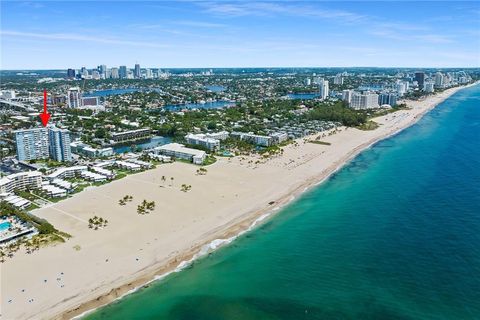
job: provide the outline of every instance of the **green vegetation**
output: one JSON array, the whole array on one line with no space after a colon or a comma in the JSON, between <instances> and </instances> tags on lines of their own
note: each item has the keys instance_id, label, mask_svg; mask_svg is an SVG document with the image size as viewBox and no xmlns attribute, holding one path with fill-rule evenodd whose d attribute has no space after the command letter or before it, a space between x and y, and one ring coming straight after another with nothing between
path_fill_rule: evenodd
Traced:
<instances>
[{"instance_id":1,"label":"green vegetation","mask_svg":"<svg viewBox=\"0 0 480 320\"><path fill-rule=\"evenodd\" d=\"M206 175L207 173L207 169L206 169L203 167L202 167L196 170L196 172L197 175Z\"/></svg>"},{"instance_id":2,"label":"green vegetation","mask_svg":"<svg viewBox=\"0 0 480 320\"><path fill-rule=\"evenodd\" d=\"M89 223L88 226L90 229L99 230L99 228L105 228L108 224L108 220L104 219L101 217L94 216L94 217L89 219L88 222Z\"/></svg>"},{"instance_id":3,"label":"green vegetation","mask_svg":"<svg viewBox=\"0 0 480 320\"><path fill-rule=\"evenodd\" d=\"M182 184L181 187L181 191L183 192L187 192L191 190L192 186L190 185Z\"/></svg>"},{"instance_id":4,"label":"green vegetation","mask_svg":"<svg viewBox=\"0 0 480 320\"><path fill-rule=\"evenodd\" d=\"M127 202L129 202L133 201L133 196L129 195L127 195L125 196L121 199L118 201L119 205L123 206L126 205Z\"/></svg>"},{"instance_id":5,"label":"green vegetation","mask_svg":"<svg viewBox=\"0 0 480 320\"><path fill-rule=\"evenodd\" d=\"M141 204L137 206L137 213L143 215L148 214L155 209L155 203L154 201L148 202L147 200L143 200Z\"/></svg>"},{"instance_id":6,"label":"green vegetation","mask_svg":"<svg viewBox=\"0 0 480 320\"><path fill-rule=\"evenodd\" d=\"M306 114L306 118L312 120L319 120L339 122L343 124L342 125L351 127L355 126L359 126L363 124L367 121L367 114L363 111L356 110L349 108L343 101L339 101L335 103L328 105L322 105L314 104L314 108Z\"/></svg>"},{"instance_id":7,"label":"green vegetation","mask_svg":"<svg viewBox=\"0 0 480 320\"><path fill-rule=\"evenodd\" d=\"M52 225L45 220L29 214L12 206L5 202L0 202L0 216L1 218L14 216L23 221L35 227L39 233L31 238L26 240L19 239L18 241L10 243L7 247L0 248L0 262L4 262L6 257L13 257L14 253L18 251L22 247L24 247L28 255L44 246L65 242L65 240L71 237L69 234L59 231Z\"/></svg>"},{"instance_id":8,"label":"green vegetation","mask_svg":"<svg viewBox=\"0 0 480 320\"><path fill-rule=\"evenodd\" d=\"M0 202L0 217L16 216L21 220L30 223L42 234L51 234L55 233L60 234L60 232L53 227L53 226L45 220L29 214L21 210L20 210L5 202Z\"/></svg>"},{"instance_id":9,"label":"green vegetation","mask_svg":"<svg viewBox=\"0 0 480 320\"><path fill-rule=\"evenodd\" d=\"M203 164L204 165L206 165L204 166L210 165L216 162L218 160L214 157L216 156L211 155L207 155L207 156Z\"/></svg>"},{"instance_id":10,"label":"green vegetation","mask_svg":"<svg viewBox=\"0 0 480 320\"><path fill-rule=\"evenodd\" d=\"M369 121L358 126L355 127L361 130L374 130L379 127L379 124L374 121L370 120Z\"/></svg>"},{"instance_id":11,"label":"green vegetation","mask_svg":"<svg viewBox=\"0 0 480 320\"><path fill-rule=\"evenodd\" d=\"M330 144L332 143L323 141L317 140L308 140L309 143L317 144L322 145L332 145Z\"/></svg>"}]
</instances>

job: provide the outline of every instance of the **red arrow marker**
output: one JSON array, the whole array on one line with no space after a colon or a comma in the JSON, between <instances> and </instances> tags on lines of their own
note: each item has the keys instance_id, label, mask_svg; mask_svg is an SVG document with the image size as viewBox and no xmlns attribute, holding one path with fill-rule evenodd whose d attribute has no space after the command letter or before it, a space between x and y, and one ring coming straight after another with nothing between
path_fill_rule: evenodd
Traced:
<instances>
[{"instance_id":1,"label":"red arrow marker","mask_svg":"<svg viewBox=\"0 0 480 320\"><path fill-rule=\"evenodd\" d=\"M45 88L44 90L44 111L39 116L41 119L43 126L46 127L50 118L51 115L48 113L47 108L47 92Z\"/></svg>"}]
</instances>

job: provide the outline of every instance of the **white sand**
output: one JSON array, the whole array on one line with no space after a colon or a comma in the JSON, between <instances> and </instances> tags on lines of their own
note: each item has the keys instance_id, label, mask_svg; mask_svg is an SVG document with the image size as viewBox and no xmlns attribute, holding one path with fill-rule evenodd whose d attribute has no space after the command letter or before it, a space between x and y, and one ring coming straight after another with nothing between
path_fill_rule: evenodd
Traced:
<instances>
[{"instance_id":1,"label":"white sand","mask_svg":"<svg viewBox=\"0 0 480 320\"><path fill-rule=\"evenodd\" d=\"M331 146L306 143L301 138L297 147L289 145L282 156L257 164L258 158L245 160L220 158L215 164L207 167L208 173L204 176L195 175L198 166L182 163L160 165L155 169L134 175L97 188L92 188L57 204L36 210L35 214L50 221L55 227L72 235L71 239L63 244L42 249L32 254L17 253L14 258L1 265L1 319L33 319L70 318L83 312L107 303L128 291L145 283L159 275L175 268L180 261L189 259L205 244L217 238L229 237L248 227L254 219L289 201L292 196L303 192L305 188L321 181L366 147L414 123L419 117L459 89L455 88L421 101L407 103L412 110L404 110L375 119L382 126L372 131L365 131L349 128L320 140L331 142ZM99 231L89 230L87 220L96 215L110 220L108 227ZM135 208L143 199L156 201L156 209L148 215L138 215ZM118 205L118 200L128 194L133 196L133 201L124 206ZM186 193L179 191L182 183L192 185L192 190ZM163 184L161 176L167 176L167 181ZM170 177L175 177L171 187ZM80 250L73 249L78 245Z\"/></svg>"}]
</instances>

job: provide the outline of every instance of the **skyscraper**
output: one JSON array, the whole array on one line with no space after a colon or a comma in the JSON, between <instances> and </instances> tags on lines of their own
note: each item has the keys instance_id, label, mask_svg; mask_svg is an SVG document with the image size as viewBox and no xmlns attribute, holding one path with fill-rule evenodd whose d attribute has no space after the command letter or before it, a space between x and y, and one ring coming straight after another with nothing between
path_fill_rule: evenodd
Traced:
<instances>
[{"instance_id":1,"label":"skyscraper","mask_svg":"<svg viewBox=\"0 0 480 320\"><path fill-rule=\"evenodd\" d=\"M352 96L354 92L353 90L343 90L342 93L342 100L348 103L348 105L351 101Z\"/></svg>"},{"instance_id":2,"label":"skyscraper","mask_svg":"<svg viewBox=\"0 0 480 320\"><path fill-rule=\"evenodd\" d=\"M385 105L389 105L392 107L396 105L397 103L397 97L395 94L389 93L383 93L379 95L378 99L378 103L380 106Z\"/></svg>"},{"instance_id":3,"label":"skyscraper","mask_svg":"<svg viewBox=\"0 0 480 320\"><path fill-rule=\"evenodd\" d=\"M319 98L322 100L326 99L328 97L329 93L329 84L327 80L322 79L320 80L319 81Z\"/></svg>"},{"instance_id":4,"label":"skyscraper","mask_svg":"<svg viewBox=\"0 0 480 320\"><path fill-rule=\"evenodd\" d=\"M335 76L334 79L334 84L337 85L343 85L344 79L341 74L339 74Z\"/></svg>"},{"instance_id":5,"label":"skyscraper","mask_svg":"<svg viewBox=\"0 0 480 320\"><path fill-rule=\"evenodd\" d=\"M127 67L125 66L120 66L119 69L119 76L122 80L123 79L127 78Z\"/></svg>"},{"instance_id":6,"label":"skyscraper","mask_svg":"<svg viewBox=\"0 0 480 320\"><path fill-rule=\"evenodd\" d=\"M105 65L101 65L97 67L97 69L99 73L101 78L105 79L107 75L107 66Z\"/></svg>"},{"instance_id":7,"label":"skyscraper","mask_svg":"<svg viewBox=\"0 0 480 320\"><path fill-rule=\"evenodd\" d=\"M425 73L423 72L415 72L415 80L417 83L419 88L422 89L424 88L425 78Z\"/></svg>"},{"instance_id":8,"label":"skyscraper","mask_svg":"<svg viewBox=\"0 0 480 320\"><path fill-rule=\"evenodd\" d=\"M70 108L77 108L81 106L81 96L82 98L81 92L79 87L73 87L68 90L67 97L67 106Z\"/></svg>"},{"instance_id":9,"label":"skyscraper","mask_svg":"<svg viewBox=\"0 0 480 320\"><path fill-rule=\"evenodd\" d=\"M75 69L70 69L70 67L67 71L67 78L71 79L75 78Z\"/></svg>"},{"instance_id":10,"label":"skyscraper","mask_svg":"<svg viewBox=\"0 0 480 320\"><path fill-rule=\"evenodd\" d=\"M48 145L47 128L36 128L32 129L19 130L14 131L16 144L17 156L18 160L23 161L31 160L42 159L48 158L49 153L48 150Z\"/></svg>"},{"instance_id":11,"label":"skyscraper","mask_svg":"<svg viewBox=\"0 0 480 320\"><path fill-rule=\"evenodd\" d=\"M80 76L84 78L87 78L89 74L87 69L85 68L87 67L82 67L80 71Z\"/></svg>"},{"instance_id":12,"label":"skyscraper","mask_svg":"<svg viewBox=\"0 0 480 320\"><path fill-rule=\"evenodd\" d=\"M119 77L119 69L114 67L112 67L110 71L110 77L113 79L118 79Z\"/></svg>"},{"instance_id":13,"label":"skyscraper","mask_svg":"<svg viewBox=\"0 0 480 320\"><path fill-rule=\"evenodd\" d=\"M138 79L139 78L141 77L140 65L139 64L135 64L134 73L134 77Z\"/></svg>"},{"instance_id":14,"label":"skyscraper","mask_svg":"<svg viewBox=\"0 0 480 320\"><path fill-rule=\"evenodd\" d=\"M48 137L49 151L50 157L54 160L61 162L68 162L72 160L70 144L70 138L69 131L65 129L56 128L55 126L50 126L48 129Z\"/></svg>"},{"instance_id":15,"label":"skyscraper","mask_svg":"<svg viewBox=\"0 0 480 320\"><path fill-rule=\"evenodd\" d=\"M353 93L351 97L350 107L354 109L367 109L376 108L380 107L378 105L379 97L377 94L368 92L364 94L357 93Z\"/></svg>"},{"instance_id":16,"label":"skyscraper","mask_svg":"<svg viewBox=\"0 0 480 320\"><path fill-rule=\"evenodd\" d=\"M442 88L444 85L444 77L442 73L441 72L437 72L435 75L435 87L440 88Z\"/></svg>"}]
</instances>

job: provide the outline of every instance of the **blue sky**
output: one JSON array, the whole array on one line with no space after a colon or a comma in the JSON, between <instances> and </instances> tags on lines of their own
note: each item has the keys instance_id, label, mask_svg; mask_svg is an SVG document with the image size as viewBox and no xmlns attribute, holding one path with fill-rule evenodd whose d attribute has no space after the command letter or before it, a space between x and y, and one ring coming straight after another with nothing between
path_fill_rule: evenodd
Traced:
<instances>
[{"instance_id":1,"label":"blue sky","mask_svg":"<svg viewBox=\"0 0 480 320\"><path fill-rule=\"evenodd\" d=\"M355 1L351 2L235 1L158 1L138 2L118 1L114 2L100 1L3 1L1 5L1 50L0 69L36 69L94 67L100 64L111 66L125 65L132 67L137 61L143 67L258 67L305 66L310 67L335 66L424 67L480 67L480 2L448 2L444 1L406 2L381 1L371 2Z\"/></svg>"}]
</instances>

